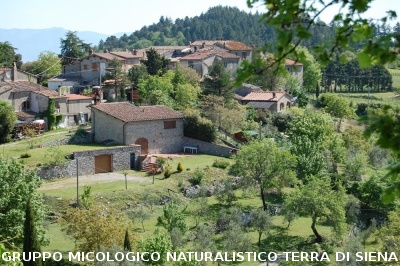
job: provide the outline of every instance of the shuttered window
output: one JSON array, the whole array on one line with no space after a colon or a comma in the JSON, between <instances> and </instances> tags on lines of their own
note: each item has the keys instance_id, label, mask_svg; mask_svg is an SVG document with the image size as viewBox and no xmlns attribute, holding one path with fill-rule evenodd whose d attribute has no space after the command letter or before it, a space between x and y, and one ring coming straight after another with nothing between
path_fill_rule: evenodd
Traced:
<instances>
[{"instance_id":1,"label":"shuttered window","mask_svg":"<svg viewBox=\"0 0 400 266\"><path fill-rule=\"evenodd\" d=\"M164 129L171 129L176 128L176 121L174 120L172 121L164 121Z\"/></svg>"}]
</instances>

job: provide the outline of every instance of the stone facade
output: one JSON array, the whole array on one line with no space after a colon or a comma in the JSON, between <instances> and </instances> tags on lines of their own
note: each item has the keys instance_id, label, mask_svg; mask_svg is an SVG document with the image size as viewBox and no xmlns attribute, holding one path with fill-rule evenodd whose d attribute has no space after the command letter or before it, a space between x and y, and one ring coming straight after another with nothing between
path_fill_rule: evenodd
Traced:
<instances>
[{"instance_id":1,"label":"stone facade","mask_svg":"<svg viewBox=\"0 0 400 266\"><path fill-rule=\"evenodd\" d=\"M140 169L140 146L124 146L122 147L118 147L108 148L97 150L74 152L73 155L74 159L68 162L61 166L57 166L49 168L43 168L38 171L38 176L44 179L51 179L67 177L72 177L77 175L91 175L95 174L95 156L106 155L112 155L112 171L118 171L127 170L131 168L131 164L130 159L131 154L135 154L135 169Z\"/></svg>"},{"instance_id":2,"label":"stone facade","mask_svg":"<svg viewBox=\"0 0 400 266\"><path fill-rule=\"evenodd\" d=\"M159 119L136 121L125 122L107 113L100 111L93 107L91 119L92 127L92 132L94 135L94 141L99 143L111 140L122 145L129 145L136 144L146 146L141 153L144 154L171 153L181 152L183 148L183 118L169 119ZM173 126L166 126L170 121Z\"/></svg>"},{"instance_id":3,"label":"stone facade","mask_svg":"<svg viewBox=\"0 0 400 266\"><path fill-rule=\"evenodd\" d=\"M92 130L94 141L98 143L108 140L113 140L120 144L124 144L124 138L123 134L124 122L102 112L97 111L94 109L92 109L91 118Z\"/></svg>"},{"instance_id":4,"label":"stone facade","mask_svg":"<svg viewBox=\"0 0 400 266\"><path fill-rule=\"evenodd\" d=\"M174 119L176 122L176 128L164 129L164 121L173 121L171 120L160 120L148 121L130 122L126 125L125 130L125 145L135 144L138 139L142 138L147 139L148 143L148 154L167 153L175 153L181 151L183 148L183 144L182 140L183 136L183 119Z\"/></svg>"},{"instance_id":5,"label":"stone facade","mask_svg":"<svg viewBox=\"0 0 400 266\"><path fill-rule=\"evenodd\" d=\"M197 147L197 149L198 153L202 153L217 156L226 157L228 158L232 156L237 150L232 148L212 143L206 142L199 140L186 137L184 137L183 140L183 144L184 146L188 146Z\"/></svg>"}]
</instances>

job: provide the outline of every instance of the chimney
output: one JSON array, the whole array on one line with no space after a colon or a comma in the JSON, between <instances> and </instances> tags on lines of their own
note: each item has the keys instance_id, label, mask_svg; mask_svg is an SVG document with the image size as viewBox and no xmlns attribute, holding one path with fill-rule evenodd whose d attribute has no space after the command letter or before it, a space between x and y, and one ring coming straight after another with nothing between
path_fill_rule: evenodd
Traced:
<instances>
[{"instance_id":1,"label":"chimney","mask_svg":"<svg viewBox=\"0 0 400 266\"><path fill-rule=\"evenodd\" d=\"M104 53L108 53L109 52L108 49L103 50Z\"/></svg>"},{"instance_id":2,"label":"chimney","mask_svg":"<svg viewBox=\"0 0 400 266\"><path fill-rule=\"evenodd\" d=\"M12 81L16 81L17 80L18 70L17 72L16 62L13 62L13 67L11 71L11 79Z\"/></svg>"},{"instance_id":3,"label":"chimney","mask_svg":"<svg viewBox=\"0 0 400 266\"><path fill-rule=\"evenodd\" d=\"M276 93L274 92L272 92L273 98L276 98Z\"/></svg>"},{"instance_id":4,"label":"chimney","mask_svg":"<svg viewBox=\"0 0 400 266\"><path fill-rule=\"evenodd\" d=\"M93 52L94 52L92 48L90 48L89 51L89 56L93 54Z\"/></svg>"},{"instance_id":5,"label":"chimney","mask_svg":"<svg viewBox=\"0 0 400 266\"><path fill-rule=\"evenodd\" d=\"M201 48L205 48L205 44L207 43L203 42Z\"/></svg>"},{"instance_id":6,"label":"chimney","mask_svg":"<svg viewBox=\"0 0 400 266\"><path fill-rule=\"evenodd\" d=\"M224 40L223 45L224 49L226 46L226 42Z\"/></svg>"},{"instance_id":7,"label":"chimney","mask_svg":"<svg viewBox=\"0 0 400 266\"><path fill-rule=\"evenodd\" d=\"M133 55L137 55L137 50L135 48L132 52Z\"/></svg>"}]
</instances>

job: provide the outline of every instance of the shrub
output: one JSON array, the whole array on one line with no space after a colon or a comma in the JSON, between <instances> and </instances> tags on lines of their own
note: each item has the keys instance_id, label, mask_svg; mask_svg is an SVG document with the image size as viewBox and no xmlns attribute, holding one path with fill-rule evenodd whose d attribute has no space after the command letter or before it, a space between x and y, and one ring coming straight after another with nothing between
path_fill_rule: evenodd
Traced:
<instances>
[{"instance_id":1,"label":"shrub","mask_svg":"<svg viewBox=\"0 0 400 266\"><path fill-rule=\"evenodd\" d=\"M23 153L25 154L21 154L20 157L21 158L28 158L32 156L28 153Z\"/></svg>"},{"instance_id":2,"label":"shrub","mask_svg":"<svg viewBox=\"0 0 400 266\"><path fill-rule=\"evenodd\" d=\"M187 116L185 117L184 122L184 136L204 141L209 142L213 142L216 138L216 130L214 126L211 121L205 118L200 117L199 115L193 114L194 115Z\"/></svg>"},{"instance_id":3,"label":"shrub","mask_svg":"<svg viewBox=\"0 0 400 266\"><path fill-rule=\"evenodd\" d=\"M179 162L177 167L177 171L180 172L182 172L184 170L184 166L183 166L182 162Z\"/></svg>"},{"instance_id":4,"label":"shrub","mask_svg":"<svg viewBox=\"0 0 400 266\"><path fill-rule=\"evenodd\" d=\"M231 164L228 161L224 160L217 160L219 159L215 160L212 166L218 168L225 169Z\"/></svg>"},{"instance_id":5,"label":"shrub","mask_svg":"<svg viewBox=\"0 0 400 266\"><path fill-rule=\"evenodd\" d=\"M171 176L172 173L170 168L168 165L165 169L164 174L164 178L167 179Z\"/></svg>"},{"instance_id":6,"label":"shrub","mask_svg":"<svg viewBox=\"0 0 400 266\"><path fill-rule=\"evenodd\" d=\"M191 181L191 182L193 185L197 185L201 184L202 180L204 176L204 172L201 169L197 168L193 174Z\"/></svg>"}]
</instances>

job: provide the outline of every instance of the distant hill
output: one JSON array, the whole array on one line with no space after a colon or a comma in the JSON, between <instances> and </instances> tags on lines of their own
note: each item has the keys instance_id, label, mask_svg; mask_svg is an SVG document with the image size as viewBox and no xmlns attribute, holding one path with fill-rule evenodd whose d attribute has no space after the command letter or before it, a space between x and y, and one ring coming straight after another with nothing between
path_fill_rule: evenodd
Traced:
<instances>
[{"instance_id":1,"label":"distant hill","mask_svg":"<svg viewBox=\"0 0 400 266\"><path fill-rule=\"evenodd\" d=\"M17 49L16 52L22 55L22 61L25 62L37 60L39 54L44 51L50 51L59 54L60 52L60 39L65 37L67 30L65 28L58 28L36 29L0 29L0 42L8 42ZM77 34L85 43L89 43L93 45L98 45L100 40L104 40L110 35L87 31L78 31ZM114 36L121 36L125 33L119 33Z\"/></svg>"}]
</instances>

